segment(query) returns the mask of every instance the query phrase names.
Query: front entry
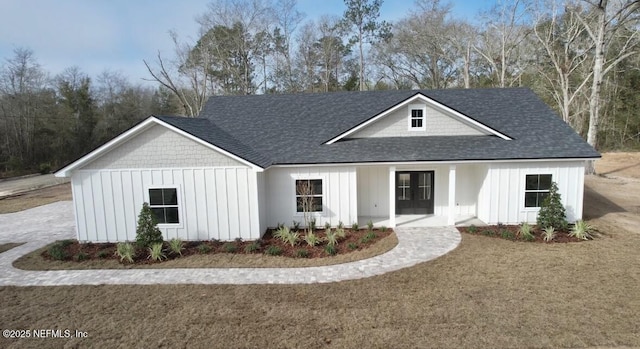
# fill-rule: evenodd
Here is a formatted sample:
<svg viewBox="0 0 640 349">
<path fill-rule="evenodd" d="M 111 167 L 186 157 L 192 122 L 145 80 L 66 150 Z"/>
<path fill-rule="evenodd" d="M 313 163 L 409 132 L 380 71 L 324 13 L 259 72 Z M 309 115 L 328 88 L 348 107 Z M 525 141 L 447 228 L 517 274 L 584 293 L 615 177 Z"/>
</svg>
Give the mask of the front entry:
<svg viewBox="0 0 640 349">
<path fill-rule="evenodd" d="M 433 187 L 434 189 L 434 171 L 413 171 L 409 172 L 396 172 L 396 214 L 433 214 L 434 210 Z"/>
</svg>

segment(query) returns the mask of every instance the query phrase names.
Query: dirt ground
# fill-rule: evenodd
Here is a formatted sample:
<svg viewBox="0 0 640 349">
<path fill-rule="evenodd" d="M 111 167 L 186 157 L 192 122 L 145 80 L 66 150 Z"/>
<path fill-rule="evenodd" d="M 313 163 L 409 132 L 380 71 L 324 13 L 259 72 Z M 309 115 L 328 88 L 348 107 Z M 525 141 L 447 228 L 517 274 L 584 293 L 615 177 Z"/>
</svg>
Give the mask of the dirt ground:
<svg viewBox="0 0 640 349">
<path fill-rule="evenodd" d="M 59 201 L 72 200 L 70 183 L 58 185 L 31 191 L 2 198 L 0 198 L 0 214 L 16 212 L 43 205 Z"/>
<path fill-rule="evenodd" d="M 0 348 L 82 348 L 86 347 L 145 348 L 361 348 L 623 348 L 640 347 L 640 238 L 637 228 L 640 222 L 637 199 L 640 195 L 638 166 L 628 166 L 640 162 L 640 154 L 607 154 L 597 165 L 607 177 L 592 176 L 586 179 L 585 215 L 604 235 L 592 241 L 553 245 L 516 242 L 465 234 L 459 247 L 441 258 L 406 269 L 372 278 L 327 284 L 299 285 L 205 286 L 201 285 L 41 287 L 0 287 L 0 329 L 27 330 L 42 329 L 82 331 L 88 333 L 86 338 L 0 339 Z"/>
</svg>

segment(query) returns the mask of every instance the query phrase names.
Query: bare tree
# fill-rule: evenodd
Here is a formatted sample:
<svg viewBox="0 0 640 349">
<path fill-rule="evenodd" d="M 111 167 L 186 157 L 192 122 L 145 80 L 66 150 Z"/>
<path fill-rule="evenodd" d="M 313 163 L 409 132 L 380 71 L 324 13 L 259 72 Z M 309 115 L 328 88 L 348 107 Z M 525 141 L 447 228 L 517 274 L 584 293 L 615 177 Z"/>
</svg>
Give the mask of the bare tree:
<svg viewBox="0 0 640 349">
<path fill-rule="evenodd" d="M 584 27 L 589 37 L 593 42 L 595 50 L 592 69 L 593 73 L 589 102 L 589 127 L 587 137 L 587 142 L 597 149 L 597 138 L 598 134 L 601 104 L 601 87 L 604 77 L 620 62 L 638 52 L 639 37 L 637 24 L 640 19 L 640 0 L 622 0 L 618 1 L 600 0 L 581 0 L 588 7 L 584 13 L 579 6 L 573 6 L 572 10 Z M 609 48 L 614 38 L 620 39 L 620 35 L 624 44 L 615 52 L 609 52 Z M 591 174 L 595 173 L 594 162 L 590 161 L 587 166 L 586 173 Z"/>
</svg>

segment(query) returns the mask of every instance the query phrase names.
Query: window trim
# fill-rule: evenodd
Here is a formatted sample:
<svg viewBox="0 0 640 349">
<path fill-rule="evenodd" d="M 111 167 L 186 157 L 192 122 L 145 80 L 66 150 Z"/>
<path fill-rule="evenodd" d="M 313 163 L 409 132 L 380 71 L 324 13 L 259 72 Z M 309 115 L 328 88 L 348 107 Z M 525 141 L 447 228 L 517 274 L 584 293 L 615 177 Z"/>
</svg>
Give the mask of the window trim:
<svg viewBox="0 0 640 349">
<path fill-rule="evenodd" d="M 407 115 L 408 123 L 408 131 L 410 131 L 421 132 L 426 131 L 426 105 L 424 104 L 409 104 L 408 107 L 408 117 Z M 420 127 L 412 127 L 412 119 L 413 121 L 412 112 L 414 110 L 421 110 L 422 112 L 422 126 Z"/>
<path fill-rule="evenodd" d="M 178 228 L 183 227 L 184 217 L 182 207 L 184 206 L 182 200 L 181 189 L 180 185 L 172 184 L 168 184 L 166 185 L 150 185 L 145 188 L 145 201 L 149 204 L 150 208 L 159 207 L 173 207 L 173 205 L 160 205 L 162 206 L 155 205 L 151 205 L 150 199 L 150 195 L 149 190 L 154 189 L 175 189 L 176 191 L 178 215 L 178 223 L 157 223 L 159 228 L 165 227 Z"/>
<path fill-rule="evenodd" d="M 300 217 L 304 216 L 304 212 L 297 212 L 297 199 L 299 196 L 297 193 L 297 186 L 296 182 L 299 180 L 322 180 L 322 195 L 314 195 L 314 197 L 322 197 L 322 211 L 309 212 L 313 216 L 320 217 L 325 215 L 327 211 L 327 204 L 326 197 L 327 189 L 326 180 L 327 180 L 325 176 L 308 176 L 304 175 L 300 176 L 294 174 L 292 183 L 293 189 L 293 215 L 296 217 Z"/>
<path fill-rule="evenodd" d="M 536 173 L 528 173 L 524 174 L 523 181 L 523 188 L 521 201 L 523 209 L 529 211 L 536 211 L 540 209 L 540 206 L 536 206 L 528 207 L 526 205 L 526 194 L 530 192 L 539 193 L 549 193 L 551 190 L 527 190 L 526 188 L 527 180 L 527 176 L 542 176 L 546 175 L 551 176 L 551 182 L 553 182 L 553 177 L 554 177 L 553 173 L 543 172 Z"/>
</svg>

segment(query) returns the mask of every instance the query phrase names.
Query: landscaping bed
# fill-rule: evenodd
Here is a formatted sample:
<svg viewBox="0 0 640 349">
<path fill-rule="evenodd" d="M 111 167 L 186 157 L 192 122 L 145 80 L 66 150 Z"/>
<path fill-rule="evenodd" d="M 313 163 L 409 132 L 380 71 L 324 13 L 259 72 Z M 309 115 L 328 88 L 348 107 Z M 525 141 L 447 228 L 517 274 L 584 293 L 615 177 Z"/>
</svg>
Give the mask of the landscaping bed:
<svg viewBox="0 0 640 349">
<path fill-rule="evenodd" d="M 337 264 L 373 257 L 391 249 L 397 245 L 397 239 L 392 229 L 345 229 L 345 237 L 338 240 L 335 246 L 335 255 L 326 252 L 327 242 L 323 241 L 314 247 L 309 246 L 303 239 L 305 234 L 301 229 L 296 245 L 292 246 L 273 236 L 273 231 L 269 230 L 262 239 L 255 241 L 185 241 L 180 254 L 172 252 L 167 241 L 163 243 L 163 257 L 161 261 L 154 261 L 149 257 L 150 253 L 147 248 L 136 248 L 132 263 L 122 262 L 116 252 L 117 243 L 80 243 L 75 240 L 58 241 L 23 257 L 14 262 L 15 267 L 29 270 L 138 268 L 179 268 L 232 267 L 304 267 Z M 314 232 L 320 239 L 324 238 L 324 228 Z"/>
<path fill-rule="evenodd" d="M 530 238 L 520 233 L 521 229 L 521 225 L 489 225 L 487 226 L 480 226 L 456 227 L 460 232 L 465 233 L 515 241 L 549 243 L 560 243 L 579 242 L 586 241 L 586 239 L 571 236 L 571 230 L 568 229 L 555 231 L 553 237 L 545 241 L 543 229 L 536 227 L 531 227 Z"/>
</svg>

